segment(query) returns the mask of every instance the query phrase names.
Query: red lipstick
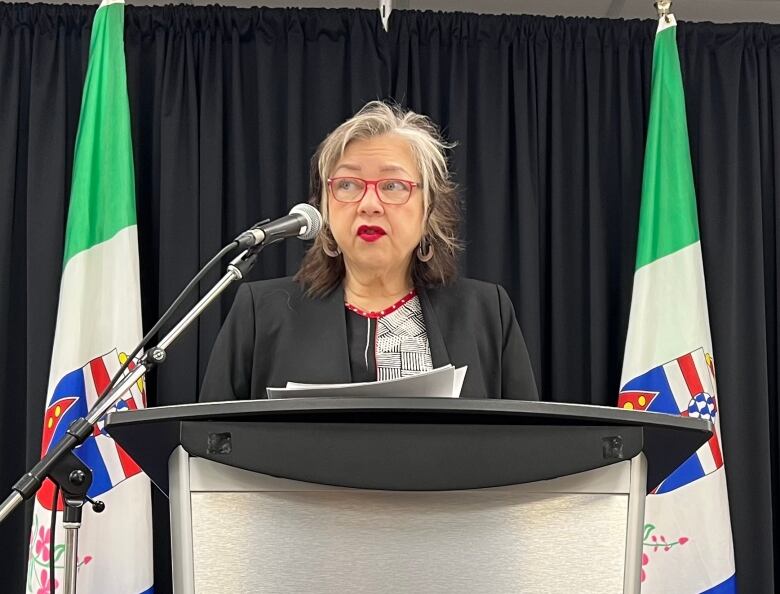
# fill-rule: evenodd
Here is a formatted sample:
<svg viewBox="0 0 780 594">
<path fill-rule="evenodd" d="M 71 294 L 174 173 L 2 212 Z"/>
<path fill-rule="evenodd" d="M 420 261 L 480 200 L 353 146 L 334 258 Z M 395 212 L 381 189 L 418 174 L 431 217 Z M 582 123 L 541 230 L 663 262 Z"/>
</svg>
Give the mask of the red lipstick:
<svg viewBox="0 0 780 594">
<path fill-rule="evenodd" d="M 377 226 L 373 226 L 361 225 L 357 231 L 357 235 L 363 240 L 368 242 L 372 242 L 376 241 L 382 237 L 386 234 L 383 228 Z"/>
</svg>

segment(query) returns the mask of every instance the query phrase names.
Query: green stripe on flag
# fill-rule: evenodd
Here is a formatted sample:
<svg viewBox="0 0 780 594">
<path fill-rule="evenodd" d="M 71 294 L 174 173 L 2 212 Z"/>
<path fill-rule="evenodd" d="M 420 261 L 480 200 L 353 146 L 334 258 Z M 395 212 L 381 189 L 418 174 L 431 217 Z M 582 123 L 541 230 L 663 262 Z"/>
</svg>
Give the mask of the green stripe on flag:
<svg viewBox="0 0 780 594">
<path fill-rule="evenodd" d="M 654 49 L 651 102 L 645 158 L 636 265 L 636 269 L 693 243 L 699 239 L 695 193 L 690 155 L 683 86 L 676 40 L 676 25 L 657 33 Z"/>
<path fill-rule="evenodd" d="M 89 64 L 85 82 L 74 156 L 72 186 L 65 242 L 64 265 L 76 254 L 112 237 L 120 230 L 136 223 L 133 159 L 123 40 L 124 30 L 124 3 L 102 5 L 96 12 L 92 29 Z"/>
</svg>

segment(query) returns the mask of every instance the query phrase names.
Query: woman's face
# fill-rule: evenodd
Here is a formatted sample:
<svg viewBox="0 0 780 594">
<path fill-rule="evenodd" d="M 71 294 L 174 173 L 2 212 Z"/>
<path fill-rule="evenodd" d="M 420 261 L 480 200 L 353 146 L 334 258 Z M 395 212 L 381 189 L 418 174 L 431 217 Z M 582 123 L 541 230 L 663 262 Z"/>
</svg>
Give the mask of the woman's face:
<svg viewBox="0 0 780 594">
<path fill-rule="evenodd" d="M 344 256 L 346 267 L 367 272 L 385 273 L 397 269 L 408 272 L 412 256 L 422 237 L 424 210 L 422 190 L 413 186 L 409 200 L 403 204 L 388 204 L 381 201 L 373 184 L 369 184 L 364 196 L 359 202 L 345 203 L 335 199 L 331 190 L 328 194 L 329 223 L 334 237 Z M 330 178 L 351 177 L 367 180 L 393 179 L 408 180 L 421 183 L 420 174 L 415 164 L 409 142 L 398 136 L 390 134 L 350 142 L 341 158 L 330 173 Z M 394 190 L 397 186 L 384 186 L 389 190 Z M 345 188 L 351 182 L 341 182 Z"/>
</svg>

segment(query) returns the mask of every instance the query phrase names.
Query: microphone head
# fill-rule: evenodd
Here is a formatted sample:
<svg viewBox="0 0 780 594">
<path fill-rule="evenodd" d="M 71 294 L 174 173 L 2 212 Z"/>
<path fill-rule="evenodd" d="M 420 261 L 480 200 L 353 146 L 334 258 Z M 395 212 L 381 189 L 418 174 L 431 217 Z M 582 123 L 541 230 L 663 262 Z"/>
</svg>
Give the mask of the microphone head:
<svg viewBox="0 0 780 594">
<path fill-rule="evenodd" d="M 315 238 L 318 234 L 322 226 L 322 217 L 318 209 L 311 205 L 306 203 L 301 203 L 296 205 L 291 209 L 289 214 L 296 214 L 302 216 L 307 221 L 306 225 L 306 229 L 304 233 L 298 235 L 298 238 L 305 240 L 310 240 Z"/>
</svg>

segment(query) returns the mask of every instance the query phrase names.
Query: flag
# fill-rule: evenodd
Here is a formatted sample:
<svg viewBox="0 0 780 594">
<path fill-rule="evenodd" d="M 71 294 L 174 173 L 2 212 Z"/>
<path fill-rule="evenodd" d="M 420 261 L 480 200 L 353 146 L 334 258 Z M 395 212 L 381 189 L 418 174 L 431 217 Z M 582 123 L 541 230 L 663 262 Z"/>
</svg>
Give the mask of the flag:
<svg viewBox="0 0 780 594">
<path fill-rule="evenodd" d="M 61 437 L 71 420 L 85 415 L 142 336 L 138 250 L 133 162 L 124 50 L 124 3 L 120 0 L 103 0 L 96 12 L 92 27 L 89 60 L 83 93 L 75 150 L 56 327 L 50 370 L 42 442 L 42 455 Z M 136 594 L 153 591 L 152 540 L 150 482 L 137 465 L 104 431 L 100 421 L 89 438 L 74 452 L 93 470 L 94 478 L 88 495 L 106 503 L 105 512 L 98 514 L 85 505 L 79 538 L 78 559 L 78 592 L 83 593 Z M 47 480 L 36 496 L 30 544 L 26 592 L 48 593 L 51 581 L 62 591 L 64 572 L 64 533 L 59 512 L 54 548 L 48 541 L 54 486 Z M 145 403 L 144 385 L 141 379 L 118 403 L 117 408 L 141 408 Z M 55 575 L 49 575 L 50 557 L 54 557 Z"/>
<path fill-rule="evenodd" d="M 643 593 L 735 593 L 735 568 L 724 462 L 721 444 L 721 424 L 710 330 L 681 72 L 676 42 L 676 23 L 672 15 L 660 19 L 654 47 L 651 102 L 645 158 L 635 276 L 618 405 L 626 409 L 643 410 L 708 419 L 714 423 L 715 435 L 646 498 L 641 579 Z"/>
</svg>

